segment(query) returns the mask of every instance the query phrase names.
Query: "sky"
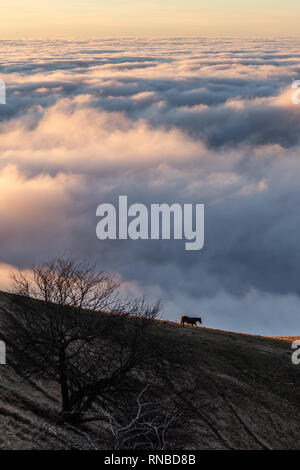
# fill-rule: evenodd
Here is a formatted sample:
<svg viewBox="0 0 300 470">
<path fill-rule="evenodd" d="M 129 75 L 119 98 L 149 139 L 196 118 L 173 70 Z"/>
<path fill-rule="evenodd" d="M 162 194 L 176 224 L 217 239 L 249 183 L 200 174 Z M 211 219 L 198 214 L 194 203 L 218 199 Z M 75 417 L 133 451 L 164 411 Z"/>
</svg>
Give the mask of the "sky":
<svg viewBox="0 0 300 470">
<path fill-rule="evenodd" d="M 122 280 L 122 288 L 127 294 L 162 299 L 164 317 L 177 321 L 182 313 L 203 317 L 203 326 L 258 334 L 281 335 L 299 335 L 300 289 L 300 251 L 299 238 L 300 216 L 300 106 L 292 103 L 292 82 L 300 79 L 300 41 L 293 39 L 248 39 L 187 38 L 183 39 L 116 39 L 92 40 L 2 41 L 0 60 L 0 78 L 7 84 L 7 103 L 0 106 L 0 289 L 9 288 L 9 274 L 17 267 L 28 272 L 33 263 L 42 262 L 60 253 L 66 253 L 93 261 L 99 270 L 118 273 Z M 98 240 L 96 236 L 96 209 L 100 203 L 117 203 L 119 195 L 127 195 L 129 203 L 205 203 L 205 247 L 198 252 L 185 252 L 182 241 L 154 240 Z"/>
<path fill-rule="evenodd" d="M 234 0 L 212 0 L 208 1 L 194 0 L 106 0 L 1 0 L 1 24 L 0 39 L 41 38 L 68 38 L 137 37 L 204 36 L 299 36 L 300 5 L 297 0 L 247 0 L 242 1 Z"/>
</svg>

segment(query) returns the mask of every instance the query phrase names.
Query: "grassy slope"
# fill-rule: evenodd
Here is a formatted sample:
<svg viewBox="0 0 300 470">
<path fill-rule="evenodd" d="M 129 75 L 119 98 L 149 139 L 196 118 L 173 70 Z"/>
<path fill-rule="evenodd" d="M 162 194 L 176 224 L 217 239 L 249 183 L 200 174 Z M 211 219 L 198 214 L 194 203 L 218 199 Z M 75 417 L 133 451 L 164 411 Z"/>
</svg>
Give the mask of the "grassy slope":
<svg viewBox="0 0 300 470">
<path fill-rule="evenodd" d="M 202 328 L 193 329 L 189 327 L 183 329 L 176 323 L 157 321 L 152 326 L 153 332 L 161 338 L 163 342 L 171 344 L 177 352 L 170 360 L 170 370 L 178 370 L 182 377 L 176 376 L 178 396 L 184 399 L 184 387 L 192 384 L 197 376 L 197 382 L 193 398 L 186 403 L 193 415 L 192 427 L 195 438 L 194 448 L 224 449 L 228 448 L 241 449 L 251 449 L 270 448 L 279 449 L 300 448 L 300 366 L 293 366 L 291 362 L 291 350 L 288 337 L 282 340 Z M 55 386 L 51 384 L 24 383 L 10 365 L 1 366 L 0 397 L 0 449 L 48 448 L 53 445 L 59 447 L 45 428 L 46 423 L 51 423 L 51 414 L 59 408 L 58 394 Z M 13 308 L 12 297 L 8 294 L 0 293 L 0 306 Z"/>
</svg>

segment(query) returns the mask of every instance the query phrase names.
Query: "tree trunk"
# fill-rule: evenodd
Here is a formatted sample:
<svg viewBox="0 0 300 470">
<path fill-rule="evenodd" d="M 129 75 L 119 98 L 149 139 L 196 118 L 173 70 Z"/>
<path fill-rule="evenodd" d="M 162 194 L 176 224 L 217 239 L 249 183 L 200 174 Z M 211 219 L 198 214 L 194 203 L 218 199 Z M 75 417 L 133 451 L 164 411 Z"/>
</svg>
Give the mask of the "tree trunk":
<svg viewBox="0 0 300 470">
<path fill-rule="evenodd" d="M 65 350 L 61 350 L 60 353 L 59 359 L 60 363 L 60 373 L 59 371 L 60 377 L 61 394 L 62 402 L 62 412 L 69 412 L 71 411 L 70 406 L 70 400 L 69 393 L 68 380 L 66 372 L 66 363 Z"/>
</svg>

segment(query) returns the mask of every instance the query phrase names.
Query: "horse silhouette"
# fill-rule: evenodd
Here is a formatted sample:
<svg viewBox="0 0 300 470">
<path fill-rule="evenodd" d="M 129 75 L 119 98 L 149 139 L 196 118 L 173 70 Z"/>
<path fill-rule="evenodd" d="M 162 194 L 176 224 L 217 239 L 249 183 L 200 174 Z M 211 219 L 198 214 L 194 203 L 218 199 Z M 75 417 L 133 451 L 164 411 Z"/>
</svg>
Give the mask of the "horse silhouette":
<svg viewBox="0 0 300 470">
<path fill-rule="evenodd" d="M 183 328 L 185 324 L 185 323 L 193 325 L 192 326 L 193 328 L 194 324 L 197 328 L 197 323 L 198 321 L 201 325 L 202 323 L 202 319 L 199 317 L 189 317 L 185 315 L 183 316 L 181 316 L 181 320 L 180 323 Z"/>
</svg>

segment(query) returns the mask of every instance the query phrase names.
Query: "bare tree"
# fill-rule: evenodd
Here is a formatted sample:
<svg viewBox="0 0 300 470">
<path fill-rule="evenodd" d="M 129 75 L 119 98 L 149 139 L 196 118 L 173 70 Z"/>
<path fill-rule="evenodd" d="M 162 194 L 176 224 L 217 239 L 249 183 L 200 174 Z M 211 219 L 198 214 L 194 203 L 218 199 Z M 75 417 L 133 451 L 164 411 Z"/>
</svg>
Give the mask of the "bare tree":
<svg viewBox="0 0 300 470">
<path fill-rule="evenodd" d="M 136 397 L 134 411 L 127 413 L 123 413 L 117 416 L 111 412 L 101 409 L 97 410 L 94 414 L 99 422 L 104 423 L 110 434 L 110 442 L 106 444 L 115 450 L 122 450 L 126 449 L 137 450 L 141 449 L 160 450 L 165 450 L 175 448 L 179 448 L 186 443 L 186 436 L 182 435 L 181 428 L 185 417 L 173 407 L 163 401 L 157 401 L 149 400 L 144 396 L 148 388 L 147 385 Z M 105 445 L 103 441 L 103 433 L 97 429 L 93 431 L 78 426 L 73 424 L 65 424 L 63 429 L 55 428 L 52 426 L 47 426 L 46 431 L 62 444 L 64 449 L 93 450 L 101 450 Z M 82 416 L 90 416 L 85 411 Z"/>
<path fill-rule="evenodd" d="M 81 413 L 91 409 L 96 402 L 107 409 L 120 403 L 120 394 L 135 392 L 141 377 L 153 361 L 157 360 L 150 337 L 145 333 L 151 319 L 156 318 L 159 312 L 159 303 L 149 306 L 144 299 L 121 301 L 118 292 L 119 283 L 114 276 L 97 272 L 93 265 L 73 259 L 58 258 L 48 263 L 34 266 L 32 280 L 19 273 L 14 275 L 14 292 L 20 296 L 15 298 L 18 307 L 15 312 L 4 316 L 5 330 L 14 351 L 18 369 L 24 376 L 56 381 L 60 385 L 63 417 L 80 417 Z"/>
<path fill-rule="evenodd" d="M 117 290 L 120 283 L 114 275 L 97 271 L 93 264 L 73 258 L 56 258 L 44 264 L 36 265 L 32 266 L 32 278 L 29 278 L 20 271 L 12 275 L 13 285 L 13 292 L 17 294 L 43 301 L 45 303 L 55 304 L 61 307 L 69 306 L 77 310 L 88 309 L 93 311 L 111 309 L 116 306 L 117 296 Z"/>
</svg>

